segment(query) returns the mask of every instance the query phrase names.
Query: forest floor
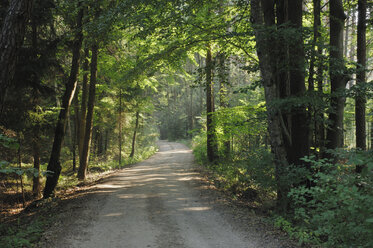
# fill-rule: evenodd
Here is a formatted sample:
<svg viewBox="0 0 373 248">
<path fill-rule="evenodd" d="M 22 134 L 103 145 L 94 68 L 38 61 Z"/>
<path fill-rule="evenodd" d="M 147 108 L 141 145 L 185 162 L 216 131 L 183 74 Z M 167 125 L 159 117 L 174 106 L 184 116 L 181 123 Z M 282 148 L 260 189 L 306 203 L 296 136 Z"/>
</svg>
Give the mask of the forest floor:
<svg viewBox="0 0 373 248">
<path fill-rule="evenodd" d="M 144 248 L 148 247 L 171 248 L 185 247 L 196 248 L 212 247 L 236 248 L 251 247 L 255 248 L 266 247 L 297 247 L 284 234 L 268 225 L 258 216 L 249 209 L 233 203 L 223 194 L 210 185 L 200 174 L 191 150 L 179 143 L 159 141 L 159 151 L 149 159 L 117 172 L 103 179 L 98 184 L 83 190 L 56 209 L 58 213 L 55 221 L 43 235 L 37 247 L 115 247 Z"/>
</svg>

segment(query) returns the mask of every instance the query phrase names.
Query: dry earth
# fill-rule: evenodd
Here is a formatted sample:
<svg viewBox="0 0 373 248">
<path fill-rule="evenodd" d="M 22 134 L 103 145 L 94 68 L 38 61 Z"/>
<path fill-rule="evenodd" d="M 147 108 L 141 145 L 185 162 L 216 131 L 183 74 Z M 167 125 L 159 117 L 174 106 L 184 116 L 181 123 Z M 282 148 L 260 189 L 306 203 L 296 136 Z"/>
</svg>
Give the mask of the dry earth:
<svg viewBox="0 0 373 248">
<path fill-rule="evenodd" d="M 96 247 L 161 248 L 220 248 L 257 248 L 262 247 L 275 248 L 296 247 L 278 231 L 274 230 L 262 222 L 260 218 L 246 208 L 236 206 L 225 200 L 224 195 L 209 187 L 201 178 L 194 166 L 194 160 L 191 150 L 179 143 L 159 141 L 159 151 L 149 159 L 106 178 L 92 189 L 59 209 L 58 220 L 44 235 L 38 247 L 61 247 L 92 248 Z"/>
</svg>

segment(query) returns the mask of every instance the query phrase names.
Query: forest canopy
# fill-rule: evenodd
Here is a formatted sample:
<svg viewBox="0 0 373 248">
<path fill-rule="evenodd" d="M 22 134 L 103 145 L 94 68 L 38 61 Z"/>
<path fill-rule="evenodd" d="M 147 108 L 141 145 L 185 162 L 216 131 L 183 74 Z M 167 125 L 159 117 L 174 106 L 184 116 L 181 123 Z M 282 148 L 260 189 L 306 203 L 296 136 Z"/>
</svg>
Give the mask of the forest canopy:
<svg viewBox="0 0 373 248">
<path fill-rule="evenodd" d="M 269 204 L 279 217 L 276 223 L 281 227 L 291 223 L 298 226 L 292 231 L 299 240 L 325 244 L 329 246 L 373 247 L 373 173 L 373 104 L 372 100 L 373 4 L 366 0 L 278 0 L 141 0 L 39 0 L 9 0 L 0 2 L 0 194 L 22 194 L 23 205 L 27 200 L 53 197 L 59 189 L 84 180 L 91 174 L 124 166 L 146 158 L 155 152 L 157 139 L 189 140 L 198 162 L 204 164 L 215 176 L 221 187 L 257 207 Z"/>
</svg>

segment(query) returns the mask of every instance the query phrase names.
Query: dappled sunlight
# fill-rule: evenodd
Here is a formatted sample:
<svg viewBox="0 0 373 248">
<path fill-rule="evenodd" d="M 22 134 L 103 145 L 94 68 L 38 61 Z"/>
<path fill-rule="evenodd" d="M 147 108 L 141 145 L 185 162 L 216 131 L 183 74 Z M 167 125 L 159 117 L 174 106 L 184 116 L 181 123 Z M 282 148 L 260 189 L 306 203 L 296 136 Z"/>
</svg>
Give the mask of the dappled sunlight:
<svg viewBox="0 0 373 248">
<path fill-rule="evenodd" d="M 211 207 L 188 207 L 180 209 L 182 211 L 204 211 L 211 210 Z"/>
<path fill-rule="evenodd" d="M 122 213 L 112 213 L 104 215 L 106 217 L 116 217 L 121 216 L 124 214 Z"/>
<path fill-rule="evenodd" d="M 165 193 L 158 193 L 160 194 L 155 194 L 151 195 L 147 194 L 122 194 L 118 195 L 119 198 L 124 199 L 142 199 L 153 198 L 168 195 Z"/>
<path fill-rule="evenodd" d="M 100 188 L 121 188 L 122 186 L 111 184 L 101 184 L 97 186 Z"/>
</svg>

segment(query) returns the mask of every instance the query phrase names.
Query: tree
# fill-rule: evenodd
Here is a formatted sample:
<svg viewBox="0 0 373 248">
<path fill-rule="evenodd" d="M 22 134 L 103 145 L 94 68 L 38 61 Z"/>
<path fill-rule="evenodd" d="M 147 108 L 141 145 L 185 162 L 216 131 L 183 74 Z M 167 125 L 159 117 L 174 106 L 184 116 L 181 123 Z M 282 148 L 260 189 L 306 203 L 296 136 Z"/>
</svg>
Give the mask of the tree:
<svg viewBox="0 0 373 248">
<path fill-rule="evenodd" d="M 206 72 L 206 114 L 207 122 L 206 120 L 207 130 L 207 155 L 209 162 L 214 162 L 217 158 L 217 151 L 216 146 L 217 148 L 216 133 L 214 119 L 215 106 L 214 105 L 214 93 L 213 88 L 214 90 L 212 78 L 213 67 L 211 47 L 209 43 L 207 46 L 206 63 L 205 74 Z"/>
<path fill-rule="evenodd" d="M 80 164 L 77 177 L 81 180 L 85 180 L 88 167 L 90 145 L 92 137 L 93 119 L 95 99 L 95 95 L 97 78 L 97 72 L 98 50 L 98 45 L 95 41 L 91 48 L 92 54 L 90 69 L 90 82 L 88 99 L 87 108 L 87 113 L 85 130 L 83 147 L 82 148 L 82 153 L 80 159 Z"/>
<path fill-rule="evenodd" d="M 55 131 L 55 135 L 50 158 L 47 169 L 52 173 L 47 179 L 46 184 L 44 189 L 44 193 L 43 197 L 48 198 L 52 196 L 55 188 L 58 182 L 61 170 L 60 157 L 61 149 L 66 129 L 66 124 L 71 103 L 74 97 L 75 92 L 77 84 L 77 77 L 79 70 L 80 51 L 82 44 L 83 39 L 82 26 L 82 22 L 84 13 L 84 9 L 80 1 L 77 6 L 79 10 L 76 21 L 77 20 L 75 37 L 73 45 L 72 57 L 72 61 L 70 73 L 69 77 L 66 83 L 66 87 L 65 92 L 62 99 L 62 108 L 59 115 Z"/>
<path fill-rule="evenodd" d="M 0 75 L 0 118 L 2 113 L 4 101 L 7 89 L 13 78 L 15 71 L 15 67 L 18 53 L 21 46 L 24 38 L 25 28 L 31 12 L 33 0 L 11 0 L 9 6 L 6 17 L 4 19 L 2 26 L 0 40 L 0 66 L 1 70 Z"/>
<path fill-rule="evenodd" d="M 136 136 L 138 131 L 139 121 L 139 116 L 140 118 L 139 111 L 136 111 L 135 124 L 133 135 L 132 139 L 131 152 L 129 156 L 129 157 L 133 158 L 135 153 Z"/>
<path fill-rule="evenodd" d="M 330 12 L 330 50 L 329 69 L 331 89 L 329 118 L 330 124 L 327 130 L 327 148 L 330 149 L 341 148 L 343 145 L 343 122 L 345 98 L 344 97 L 344 92 L 346 85 L 348 79 L 345 74 L 346 70 L 345 70 L 343 54 L 343 35 L 344 23 L 346 18 L 343 7 L 342 0 L 329 0 Z"/>
<path fill-rule="evenodd" d="M 356 147 L 365 150 L 366 148 L 366 131 L 365 110 L 366 106 L 365 91 L 365 83 L 366 79 L 365 75 L 366 65 L 366 20 L 367 0 L 358 0 L 358 16 L 357 39 L 357 73 L 356 77 L 357 87 L 355 101 L 355 110 L 356 132 Z"/>
</svg>

